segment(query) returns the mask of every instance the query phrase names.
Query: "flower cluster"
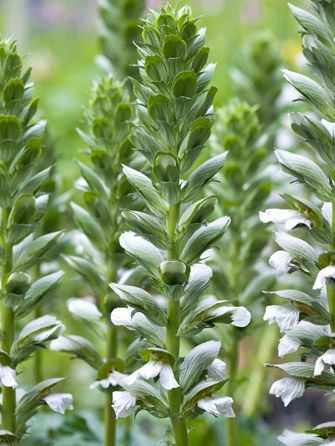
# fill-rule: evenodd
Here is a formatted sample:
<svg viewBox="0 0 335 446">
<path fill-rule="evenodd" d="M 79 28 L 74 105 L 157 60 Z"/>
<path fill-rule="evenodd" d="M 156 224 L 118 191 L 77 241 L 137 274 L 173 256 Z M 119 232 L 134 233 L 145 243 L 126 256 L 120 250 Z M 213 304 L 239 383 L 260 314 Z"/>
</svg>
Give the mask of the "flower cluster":
<svg viewBox="0 0 335 446">
<path fill-rule="evenodd" d="M 35 122 L 34 117 L 37 111 L 38 101 L 33 99 L 33 86 L 29 79 L 31 70 L 23 71 L 22 60 L 17 51 L 15 42 L 10 40 L 1 40 L 0 45 L 0 88 L 1 92 L 0 107 L 0 200 L 1 217 L 0 234 L 1 304 L 2 328 L 0 362 L 0 378 L 2 386 L 2 429 L 0 436 L 1 442 L 15 439 L 19 440 L 26 431 L 27 423 L 35 413 L 38 406 L 48 402 L 43 399 L 60 379 L 42 381 L 29 391 L 16 403 L 15 390 L 18 386 L 16 379 L 16 368 L 39 348 L 46 347 L 48 342 L 58 337 L 64 330 L 64 325 L 53 316 L 46 315 L 25 323 L 21 331 L 17 331 L 17 322 L 26 317 L 31 317 L 39 306 L 52 298 L 54 289 L 64 273 L 61 270 L 33 280 L 33 268 L 37 268 L 45 259 L 49 259 L 60 238 L 60 232 L 40 234 L 38 230 L 41 220 L 46 213 L 49 197 L 44 187 L 50 176 L 51 166 L 40 169 L 40 159 L 43 148 L 45 121 Z M 53 404 L 48 405 L 53 409 L 57 409 L 61 397 L 53 396 Z M 71 407 L 71 396 L 66 394 L 66 403 L 62 408 Z"/>
<path fill-rule="evenodd" d="M 222 168 L 225 153 L 199 164 L 198 160 L 209 137 L 213 122 L 212 104 L 216 91 L 210 84 L 214 68 L 212 64 L 207 65 L 208 49 L 205 45 L 205 29 L 197 29 L 196 20 L 191 18 L 189 7 L 179 8 L 168 6 L 157 13 L 151 13 L 144 24 L 142 34 L 143 41 L 138 47 L 140 79 L 132 81 L 136 98 L 137 119 L 132 126 L 132 140 L 136 153 L 144 155 L 148 164 L 148 175 L 128 166 L 123 167 L 130 186 L 134 187 L 147 206 L 147 212 L 131 210 L 122 213 L 130 231 L 121 234 L 120 245 L 145 271 L 149 280 L 146 289 L 114 282 L 110 285 L 126 307 L 112 310 L 111 319 L 114 326 L 124 326 L 138 336 L 139 357 L 145 364 L 129 375 L 115 371 L 110 374 L 109 381 L 118 383 L 124 392 L 114 392 L 113 406 L 117 416 L 128 416 L 133 407 L 143 408 L 158 417 L 170 417 L 177 446 L 189 444 L 185 420 L 204 411 L 217 415 L 233 416 L 231 399 L 215 395 L 226 382 L 223 363 L 218 358 L 221 343 L 210 341 L 194 347 L 184 358 L 180 358 L 180 345 L 205 329 L 219 323 L 229 323 L 243 328 L 250 322 L 250 314 L 246 309 L 229 305 L 210 296 L 203 297 L 213 272 L 202 260 L 205 251 L 220 239 L 231 221 L 228 217 L 222 217 L 210 222 L 205 221 L 214 210 L 217 201 L 215 197 L 203 198 L 203 189 Z"/>
<path fill-rule="evenodd" d="M 301 99 L 312 106 L 313 114 L 296 113 L 292 117 L 292 127 L 295 132 L 317 154 L 317 161 L 313 160 L 311 154 L 305 156 L 279 150 L 275 153 L 284 170 L 305 187 L 309 194 L 309 199 L 287 194 L 284 197 L 291 209 L 271 209 L 260 214 L 262 222 L 275 222 L 279 227 L 275 240 L 281 249 L 271 256 L 270 262 L 279 274 L 294 273 L 304 278 L 304 290 L 288 289 L 276 291 L 275 295 L 286 300 L 286 305 L 272 305 L 267 308 L 264 317 L 269 323 L 277 323 L 283 335 L 279 344 L 279 357 L 295 352 L 300 354 L 301 361 L 283 363 L 275 366 L 285 372 L 288 376 L 275 382 L 269 392 L 281 398 L 286 406 L 294 399 L 302 396 L 306 387 L 317 387 L 333 391 L 335 385 L 334 374 L 335 355 L 334 344 L 335 316 L 335 268 L 334 264 L 335 234 L 335 208 L 333 175 L 334 153 L 334 135 L 328 128 L 327 121 L 335 122 L 335 104 L 333 98 L 333 92 L 335 85 L 331 64 L 335 57 L 334 43 L 335 29 L 335 6 L 333 2 L 325 0 L 312 0 L 314 11 L 310 12 L 291 6 L 292 11 L 301 28 L 304 54 L 313 73 L 310 77 L 287 71 L 285 77 L 301 95 Z M 330 440 L 334 439 L 334 422 L 318 426 L 306 434 L 297 434 L 287 431 L 279 438 L 285 445 L 333 444 Z"/>
</svg>

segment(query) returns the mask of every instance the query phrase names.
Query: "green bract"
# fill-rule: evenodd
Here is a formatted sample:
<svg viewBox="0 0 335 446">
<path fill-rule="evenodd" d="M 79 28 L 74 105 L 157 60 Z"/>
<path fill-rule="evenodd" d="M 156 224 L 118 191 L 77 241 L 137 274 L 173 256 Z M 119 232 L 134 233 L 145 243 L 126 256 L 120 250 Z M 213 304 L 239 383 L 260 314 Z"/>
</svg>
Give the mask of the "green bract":
<svg viewBox="0 0 335 446">
<path fill-rule="evenodd" d="M 146 0 L 99 0 L 100 31 L 100 40 L 101 50 L 105 60 L 100 60 L 104 66 L 107 63 L 115 77 L 122 81 L 129 76 L 137 76 L 137 70 L 135 66 L 137 58 L 136 46 L 133 44 L 140 39 L 140 20 L 144 12 Z"/>
<path fill-rule="evenodd" d="M 37 267 L 50 256 L 51 252 L 56 247 L 61 236 L 61 232 L 52 232 L 41 234 L 41 222 L 48 208 L 48 198 L 45 185 L 49 180 L 52 166 L 41 162 L 43 158 L 45 121 L 36 122 L 35 117 L 38 101 L 33 99 L 33 86 L 29 79 L 31 70 L 23 71 L 22 60 L 16 49 L 16 42 L 9 40 L 0 40 L 0 207 L 1 217 L 0 240 L 1 298 L 2 337 L 1 342 L 1 358 L 0 362 L 2 393 L 2 433 L 0 437 L 1 442 L 11 440 L 11 444 L 16 444 L 26 431 L 27 423 L 35 413 L 38 406 L 45 403 L 49 405 L 47 398 L 51 387 L 57 383 L 59 379 L 49 383 L 45 380 L 36 386 L 44 389 L 42 394 L 36 393 L 36 387 L 25 394 L 16 407 L 15 389 L 17 385 L 16 380 L 16 367 L 39 348 L 46 347 L 47 342 L 58 337 L 65 328 L 54 316 L 43 316 L 25 324 L 19 333 L 16 324 L 19 319 L 34 314 L 41 303 L 51 299 L 55 287 L 63 275 L 61 270 L 33 281 L 32 267 Z M 68 408 L 71 406 L 71 395 L 66 395 Z M 25 404 L 29 399 L 29 407 Z"/>
<path fill-rule="evenodd" d="M 129 229 L 120 237 L 120 244 L 133 259 L 146 270 L 149 281 L 148 290 L 111 284 L 113 290 L 127 306 L 113 310 L 111 317 L 114 325 L 127 327 L 140 338 L 146 352 L 140 355 L 147 362 L 130 375 L 115 372 L 110 375 L 125 391 L 114 392 L 113 405 L 117 417 L 128 416 L 135 407 L 146 410 L 157 417 L 170 417 L 176 446 L 184 446 L 189 444 L 186 420 L 206 411 L 216 415 L 234 416 L 231 398 L 215 396 L 226 381 L 223 362 L 217 358 L 221 343 L 211 342 L 197 346 L 184 358 L 180 357 L 180 346 L 207 327 L 222 323 L 230 323 L 243 327 L 249 323 L 250 315 L 243 307 L 230 306 L 224 301 L 218 301 L 213 297 L 203 298 L 202 293 L 207 287 L 212 274 L 210 268 L 203 263 L 205 251 L 214 246 L 229 226 L 230 218 L 222 217 L 210 222 L 205 219 L 214 211 L 216 197 L 202 198 L 204 188 L 223 167 L 225 155 L 220 155 L 200 164 L 199 158 L 210 135 L 214 117 L 212 107 L 216 89 L 210 86 L 214 65 L 206 65 L 209 50 L 205 45 L 205 29 L 197 29 L 197 19 L 192 19 L 189 7 L 179 8 L 169 5 L 158 13 L 152 12 L 144 24 L 142 32 L 143 41 L 138 45 L 140 79 L 132 81 L 137 102 L 137 118 L 132 125 L 132 143 L 138 156 L 143 154 L 149 164 L 146 173 L 124 166 L 124 172 L 129 182 L 145 202 L 147 212 L 127 211 L 123 213 Z"/>
<path fill-rule="evenodd" d="M 285 71 L 285 77 L 295 88 L 303 101 L 307 102 L 314 111 L 313 116 L 302 113 L 294 114 L 292 120 L 292 129 L 316 152 L 317 158 L 309 152 L 303 156 L 284 151 L 277 151 L 277 157 L 284 170 L 304 186 L 309 195 L 309 199 L 288 195 L 284 196 L 291 209 L 277 209 L 267 210 L 262 216 L 263 221 L 271 221 L 283 225 L 286 231 L 291 231 L 295 236 L 282 232 L 277 233 L 276 240 L 282 249 L 271 256 L 270 262 L 280 274 L 295 271 L 303 277 L 304 291 L 290 289 L 274 292 L 280 297 L 285 299 L 284 305 L 268 306 L 264 318 L 271 323 L 276 322 L 284 334 L 279 344 L 279 356 L 298 351 L 301 361 L 276 365 L 288 376 L 273 383 L 270 392 L 281 398 L 286 406 L 294 399 L 302 396 L 306 387 L 318 387 L 329 390 L 334 388 L 333 367 L 335 363 L 334 335 L 335 325 L 335 269 L 334 260 L 335 238 L 335 222 L 334 177 L 333 166 L 335 106 L 333 95 L 335 84 L 332 67 L 335 56 L 334 40 L 335 34 L 335 7 L 334 2 L 312 0 L 313 9 L 312 13 L 291 5 L 292 11 L 301 28 L 303 49 L 312 72 L 310 76 Z M 326 444 L 335 437 L 332 428 L 333 422 L 311 430 L 306 434 L 297 434 L 287 431 L 278 439 L 286 445 L 311 443 Z"/>
</svg>

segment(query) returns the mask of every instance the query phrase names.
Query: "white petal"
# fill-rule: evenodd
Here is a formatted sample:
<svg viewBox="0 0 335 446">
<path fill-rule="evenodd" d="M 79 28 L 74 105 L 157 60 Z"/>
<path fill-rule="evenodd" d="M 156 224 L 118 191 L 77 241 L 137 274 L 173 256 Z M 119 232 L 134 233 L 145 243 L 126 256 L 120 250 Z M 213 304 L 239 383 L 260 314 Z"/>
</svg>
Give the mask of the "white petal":
<svg viewBox="0 0 335 446">
<path fill-rule="evenodd" d="M 208 368 L 208 377 L 214 380 L 220 381 L 221 380 L 225 379 L 226 375 L 226 363 L 219 359 L 215 359 L 212 363 Z"/>
<path fill-rule="evenodd" d="M 263 319 L 267 321 L 270 324 L 277 323 L 281 331 L 282 332 L 291 328 L 296 325 L 299 321 L 299 311 L 296 309 L 290 306 L 271 305 L 266 307 L 266 310 Z"/>
<path fill-rule="evenodd" d="M 161 362 L 157 361 L 150 361 L 147 363 L 138 370 L 139 376 L 143 377 L 146 380 L 157 377 L 160 373 L 162 369 L 163 364 Z"/>
<path fill-rule="evenodd" d="M 59 393 L 55 394 L 51 394 L 45 397 L 44 400 L 49 407 L 54 411 L 59 413 L 64 414 L 66 410 L 72 410 L 73 408 L 73 399 L 71 394 L 67 393 Z"/>
<path fill-rule="evenodd" d="M 332 226 L 332 203 L 330 202 L 325 202 L 322 207 L 322 214 L 323 218 L 327 221 L 330 226 Z"/>
<path fill-rule="evenodd" d="M 134 327 L 134 323 L 132 319 L 132 314 L 133 310 L 130 306 L 126 308 L 116 308 L 112 311 L 111 315 L 111 319 L 112 323 L 116 326 L 123 326 L 128 328 L 132 328 Z"/>
<path fill-rule="evenodd" d="M 313 290 L 322 289 L 326 286 L 326 279 L 329 278 L 335 279 L 335 266 L 329 265 L 321 270 L 318 274 L 314 284 L 313 286 Z"/>
<path fill-rule="evenodd" d="M 265 223 L 274 222 L 272 223 L 285 224 L 285 229 L 290 230 L 300 224 L 304 224 L 310 228 L 312 223 L 311 221 L 301 215 L 298 211 L 294 210 L 286 209 L 269 209 L 264 212 L 260 212 L 259 215 L 261 222 Z"/>
<path fill-rule="evenodd" d="M 322 355 L 318 358 L 315 364 L 314 375 L 315 376 L 320 376 L 323 371 L 326 365 L 335 365 L 335 349 L 329 349 Z"/>
<path fill-rule="evenodd" d="M 289 271 L 290 267 L 290 264 L 293 258 L 290 254 L 285 251 L 281 250 L 279 250 L 272 254 L 269 260 L 269 264 L 275 269 L 278 275 L 282 275 Z"/>
<path fill-rule="evenodd" d="M 174 376 L 173 370 L 172 370 L 171 366 L 167 364 L 163 364 L 162 369 L 159 376 L 160 383 L 163 388 L 167 390 L 171 390 L 171 389 L 179 387 L 179 385 Z"/>
<path fill-rule="evenodd" d="M 207 412 L 215 416 L 223 415 L 227 417 L 236 417 L 232 408 L 233 399 L 229 397 L 225 397 L 217 398 L 209 397 L 201 399 L 197 402 L 198 407 Z"/>
<path fill-rule="evenodd" d="M 281 398 L 283 402 L 285 407 L 293 400 L 302 396 L 305 389 L 305 385 L 304 380 L 288 377 L 280 379 L 274 382 L 271 387 L 269 393 L 276 396 Z"/>
<path fill-rule="evenodd" d="M 278 354 L 281 358 L 282 357 L 290 353 L 296 352 L 298 349 L 300 345 L 300 341 L 287 335 L 285 335 L 280 339 L 278 347 Z"/>
<path fill-rule="evenodd" d="M 278 437 L 279 441 L 287 446 L 312 446 L 316 445 L 321 444 L 323 443 L 323 439 L 321 439 L 318 435 L 314 434 L 309 434 L 290 432 L 292 431 L 285 430 L 282 435 Z"/>
<path fill-rule="evenodd" d="M 0 366 L 0 380 L 3 386 L 7 387 L 16 388 L 18 384 L 17 385 L 16 378 L 16 371 L 10 367 L 8 366 Z"/>
<path fill-rule="evenodd" d="M 222 315 L 226 313 L 231 312 L 231 324 L 238 327 L 243 327 L 247 326 L 250 322 L 251 318 L 251 314 L 250 313 L 246 308 L 242 306 L 238 307 L 231 306 L 227 306 L 225 307 L 221 307 L 218 311 Z M 215 310 L 211 313 L 215 314 Z"/>
<path fill-rule="evenodd" d="M 110 386 L 114 387 L 120 384 L 118 382 L 115 378 L 112 372 L 107 378 L 97 381 L 93 382 L 90 386 L 90 389 L 102 388 L 105 389 L 109 388 Z"/>
<path fill-rule="evenodd" d="M 72 298 L 67 301 L 67 306 L 70 313 L 75 317 L 86 320 L 93 321 L 98 321 L 102 315 L 95 303 L 94 303 L 87 299 L 81 298 Z"/>
<path fill-rule="evenodd" d="M 114 391 L 113 394 L 113 402 L 112 406 L 116 415 L 116 418 L 126 417 L 130 415 L 134 409 L 136 405 L 136 397 L 129 392 L 125 391 Z"/>
</svg>

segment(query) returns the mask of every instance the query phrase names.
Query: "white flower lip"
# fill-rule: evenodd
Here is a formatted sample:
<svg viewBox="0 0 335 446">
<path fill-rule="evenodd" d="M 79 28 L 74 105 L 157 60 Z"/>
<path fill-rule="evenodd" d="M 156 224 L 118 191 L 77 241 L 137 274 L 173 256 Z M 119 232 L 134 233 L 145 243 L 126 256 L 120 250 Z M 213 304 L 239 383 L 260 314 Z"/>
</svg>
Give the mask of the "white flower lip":
<svg viewBox="0 0 335 446">
<path fill-rule="evenodd" d="M 269 394 L 274 395 L 278 398 L 281 398 L 286 408 L 289 405 L 291 401 L 302 396 L 305 389 L 305 385 L 304 380 L 290 377 L 286 377 L 279 380 L 275 381 L 272 385 L 270 389 Z"/>
<path fill-rule="evenodd" d="M 280 339 L 278 347 L 278 354 L 281 358 L 282 357 L 290 353 L 293 353 L 297 351 L 301 344 L 300 341 L 286 334 Z"/>
<path fill-rule="evenodd" d="M 289 271 L 291 262 L 293 258 L 290 254 L 283 250 L 279 250 L 274 253 L 271 256 L 269 260 L 269 264 L 274 268 L 279 276 L 283 275 Z"/>
<path fill-rule="evenodd" d="M 222 415 L 229 417 L 235 417 L 235 414 L 232 408 L 233 399 L 229 397 L 209 397 L 201 399 L 197 402 L 197 406 L 201 409 L 207 412 L 216 417 Z"/>
<path fill-rule="evenodd" d="M 318 435 L 314 434 L 311 434 L 297 433 L 287 430 L 285 430 L 282 435 L 278 437 L 278 440 L 282 443 L 287 446 L 303 446 L 310 445 L 310 446 L 324 443 L 323 439 L 321 439 Z"/>
<path fill-rule="evenodd" d="M 16 374 L 15 370 L 8 366 L 6 366 L 0 365 L 0 380 L 1 384 L 5 387 L 10 387 L 14 389 L 18 386 L 17 382 L 16 381 Z"/>
<path fill-rule="evenodd" d="M 329 349 L 322 355 L 318 358 L 315 364 L 314 372 L 314 376 L 317 376 L 321 375 L 326 365 L 332 366 L 335 365 L 335 349 Z"/>
<path fill-rule="evenodd" d="M 259 213 L 260 222 L 267 223 L 271 222 L 284 225 L 286 230 L 290 230 L 295 228 L 297 226 L 302 224 L 310 228 L 312 227 L 312 222 L 308 219 L 301 215 L 297 210 L 285 209 L 268 209 L 263 212 Z"/>
<path fill-rule="evenodd" d="M 299 320 L 299 311 L 291 306 L 271 305 L 266 307 L 266 310 L 263 319 L 270 324 L 277 323 L 279 327 L 281 332 L 283 332 L 293 327 L 298 324 Z"/>
<path fill-rule="evenodd" d="M 327 278 L 330 278 L 335 279 L 335 266 L 331 265 L 330 265 L 326 267 L 322 269 L 321 269 L 316 278 L 313 288 L 315 290 L 321 289 L 321 290 L 325 288 Z"/>
<path fill-rule="evenodd" d="M 215 359 L 212 363 L 208 368 L 207 373 L 208 371 L 208 377 L 216 381 L 220 381 L 225 379 L 226 377 L 226 363 L 219 359 Z"/>
<path fill-rule="evenodd" d="M 67 306 L 70 313 L 75 317 L 89 321 L 97 321 L 101 318 L 102 314 L 99 310 L 96 304 L 85 298 L 72 298 L 67 300 Z"/>
<path fill-rule="evenodd" d="M 127 391 L 114 391 L 113 394 L 113 402 L 112 406 L 114 410 L 117 419 L 120 418 L 124 417 L 128 417 L 133 411 L 136 405 L 136 397 L 129 392 Z"/>
<path fill-rule="evenodd" d="M 151 360 L 130 375 L 123 375 L 123 377 L 116 377 L 116 375 L 112 375 L 117 379 L 119 385 L 130 385 L 136 382 L 136 380 L 142 378 L 148 380 L 159 376 L 159 380 L 160 384 L 164 389 L 168 390 L 179 387 L 179 385 L 174 376 L 173 371 L 171 366 L 160 361 L 151 361 Z"/>
<path fill-rule="evenodd" d="M 116 308 L 112 311 L 111 315 L 111 319 L 112 323 L 116 326 L 123 326 L 127 328 L 132 328 L 134 327 L 134 323 L 132 319 L 133 308 L 129 307 L 123 308 L 124 307 L 120 308 Z"/>
<path fill-rule="evenodd" d="M 45 397 L 44 400 L 49 407 L 54 411 L 59 413 L 64 414 L 66 410 L 73 410 L 73 398 L 71 394 L 67 393 L 54 393 L 56 394 L 51 394 Z"/>
</svg>

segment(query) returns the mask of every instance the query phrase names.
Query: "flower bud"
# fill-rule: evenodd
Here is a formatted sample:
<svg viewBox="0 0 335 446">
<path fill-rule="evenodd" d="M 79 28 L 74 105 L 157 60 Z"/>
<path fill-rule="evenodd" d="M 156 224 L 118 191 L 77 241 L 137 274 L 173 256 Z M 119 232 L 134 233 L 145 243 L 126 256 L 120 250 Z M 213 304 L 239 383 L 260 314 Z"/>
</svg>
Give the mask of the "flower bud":
<svg viewBox="0 0 335 446">
<path fill-rule="evenodd" d="M 185 264 L 176 260 L 171 261 L 165 261 L 160 264 L 160 271 L 162 279 L 166 284 L 171 285 L 181 285 L 185 283 L 188 279 L 188 266 Z"/>
<path fill-rule="evenodd" d="M 6 285 L 6 288 L 7 292 L 13 294 L 18 295 L 22 295 L 30 288 L 31 282 L 31 276 L 28 274 L 24 272 L 15 272 L 10 275 Z"/>
</svg>

